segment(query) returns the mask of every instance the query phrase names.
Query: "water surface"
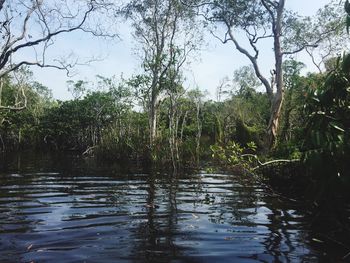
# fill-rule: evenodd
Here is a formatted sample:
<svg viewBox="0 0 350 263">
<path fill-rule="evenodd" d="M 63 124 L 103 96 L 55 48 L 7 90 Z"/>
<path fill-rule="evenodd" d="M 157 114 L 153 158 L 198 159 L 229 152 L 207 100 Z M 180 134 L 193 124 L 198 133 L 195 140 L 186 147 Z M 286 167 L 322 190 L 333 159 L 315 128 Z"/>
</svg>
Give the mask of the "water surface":
<svg viewBox="0 0 350 263">
<path fill-rule="evenodd" d="M 323 247 L 314 241 L 309 220 L 302 211 L 299 203 L 283 201 L 259 183 L 245 176 L 220 173 L 211 173 L 199 172 L 179 175 L 175 177 L 162 173 L 122 172 L 118 169 L 112 168 L 92 169 L 87 162 L 78 158 L 57 159 L 46 156 L 38 158 L 28 156 L 22 159 L 16 158 L 3 164 L 0 176 L 0 262 L 252 262 L 318 262 L 329 258 Z"/>
</svg>

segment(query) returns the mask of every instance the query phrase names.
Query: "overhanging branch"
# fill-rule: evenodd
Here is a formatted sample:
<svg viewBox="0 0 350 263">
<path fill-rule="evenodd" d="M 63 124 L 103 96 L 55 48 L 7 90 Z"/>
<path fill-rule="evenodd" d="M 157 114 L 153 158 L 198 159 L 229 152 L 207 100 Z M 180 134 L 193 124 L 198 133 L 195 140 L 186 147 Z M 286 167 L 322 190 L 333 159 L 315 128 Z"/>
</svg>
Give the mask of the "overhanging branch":
<svg viewBox="0 0 350 263">
<path fill-rule="evenodd" d="M 227 32 L 230 37 L 230 39 L 234 44 L 236 48 L 239 52 L 243 54 L 250 60 L 252 64 L 256 75 L 262 83 L 264 86 L 269 97 L 272 98 L 273 94 L 273 89 L 269 82 L 262 74 L 258 65 L 257 58 L 249 53 L 246 49 L 241 46 L 234 36 L 234 35 L 231 28 L 230 29 L 229 24 L 226 23 L 227 28 L 228 26 L 228 30 Z"/>
</svg>

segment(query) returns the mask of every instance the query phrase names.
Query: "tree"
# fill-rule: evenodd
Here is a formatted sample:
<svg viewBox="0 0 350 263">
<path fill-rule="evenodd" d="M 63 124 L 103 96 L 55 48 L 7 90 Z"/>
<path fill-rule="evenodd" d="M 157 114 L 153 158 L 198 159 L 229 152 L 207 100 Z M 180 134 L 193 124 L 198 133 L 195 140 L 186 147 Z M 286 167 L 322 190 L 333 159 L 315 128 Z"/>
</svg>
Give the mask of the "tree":
<svg viewBox="0 0 350 263">
<path fill-rule="evenodd" d="M 197 164 L 199 164 L 200 152 L 200 142 L 202 134 L 202 128 L 203 126 L 201 112 L 203 105 L 203 100 L 205 96 L 206 95 L 197 88 L 188 92 L 188 96 L 191 102 L 194 104 L 195 108 L 195 117 L 197 126 L 196 137 L 196 158 Z"/>
<path fill-rule="evenodd" d="M 9 150 L 25 146 L 37 146 L 39 139 L 38 129 L 41 123 L 41 115 L 51 107 L 53 103 L 51 91 L 46 87 L 32 80 L 32 72 L 27 68 L 23 67 L 17 70 L 16 74 L 12 77 L 8 76 L 3 79 L 3 85 L 0 97 L 3 105 L 12 105 L 12 110 L 6 110 L 0 111 L 0 149 L 5 150 L 5 148 Z"/>
<path fill-rule="evenodd" d="M 0 79 L 0 110 L 3 109 L 17 111 L 24 110 L 27 106 L 27 102 L 28 102 L 26 94 L 28 79 L 32 76 L 32 72 L 29 71 L 28 68 L 23 67 L 16 70 L 16 74 L 12 74 L 12 76 L 7 76 Z M 12 96 L 10 99 L 9 94 L 5 94 L 5 99 L 2 98 L 4 91 L 9 86 L 16 89 L 12 89 Z M 2 106 L 4 100 L 6 106 Z"/>
<path fill-rule="evenodd" d="M 72 95 L 74 100 L 78 100 L 79 99 L 86 94 L 87 89 L 86 85 L 89 83 L 87 81 L 79 80 L 75 82 L 73 80 L 69 80 L 68 82 L 67 80 L 68 90 Z"/>
<path fill-rule="evenodd" d="M 292 138 L 293 129 L 297 129 L 298 124 L 301 125 L 295 119 L 300 119 L 302 115 L 301 113 L 301 109 L 304 102 L 300 99 L 303 98 L 302 94 L 304 86 L 302 81 L 304 80 L 300 75 L 301 70 L 306 66 L 303 63 L 292 60 L 286 60 L 283 64 L 284 77 L 285 83 L 286 93 L 285 97 L 286 103 L 284 103 L 282 111 L 282 119 L 280 133 L 280 137 L 282 141 L 290 141 Z"/>
<path fill-rule="evenodd" d="M 47 53 L 50 47 L 54 45 L 58 36 L 75 31 L 82 31 L 91 33 L 97 36 L 107 36 L 100 25 L 96 25 L 92 18 L 93 14 L 98 11 L 103 13 L 107 12 L 105 0 L 80 0 L 76 1 L 70 0 L 64 0 L 60 1 L 56 0 L 0 0 L 0 83 L 5 76 L 23 66 L 29 66 L 50 67 L 69 71 L 77 62 L 68 61 L 65 59 L 54 58 L 49 60 Z M 0 106 L 3 109 L 12 109 L 13 107 Z"/>
<path fill-rule="evenodd" d="M 168 106 L 167 104 L 168 118 L 168 137 L 170 154 L 173 166 L 174 171 L 176 171 L 177 165 L 180 160 L 179 141 L 182 143 L 182 138 L 178 136 L 179 134 L 179 126 L 180 118 L 185 118 L 185 112 L 183 112 L 183 98 L 185 91 L 182 86 L 173 80 L 170 80 L 171 87 L 167 91 L 167 98 Z"/>
<path fill-rule="evenodd" d="M 349 40 L 344 25 L 345 19 L 342 5 L 340 3 L 343 1 L 333 0 L 328 4 L 318 10 L 315 18 L 306 24 L 300 24 L 300 28 L 306 27 L 312 29 L 311 30 L 304 32 L 310 36 L 306 37 L 304 33 L 304 38 L 312 38 L 317 39 L 320 35 L 322 41 L 318 41 L 317 46 L 306 47 L 306 51 L 310 56 L 314 65 L 318 69 L 319 73 L 323 73 L 324 71 L 329 69 L 328 64 L 330 60 L 336 61 L 336 58 L 344 51 L 349 51 Z M 336 62 L 332 65 L 335 66 Z"/>
<path fill-rule="evenodd" d="M 232 43 L 237 50 L 248 58 L 252 65 L 256 75 L 263 85 L 270 99 L 271 106 L 270 119 L 267 128 L 267 149 L 275 146 L 284 96 L 285 83 L 283 77 L 283 69 L 282 64 L 286 56 L 291 56 L 308 48 L 316 48 L 324 39 L 330 39 L 329 36 L 338 30 L 340 23 L 328 23 L 329 27 L 318 27 L 317 34 L 312 33 L 314 30 L 311 18 L 302 18 L 285 8 L 286 0 L 258 0 L 260 1 L 246 0 L 229 1 L 227 0 L 218 0 L 214 1 L 197 1 L 196 7 L 202 10 L 202 13 L 207 20 L 216 24 L 223 25 L 225 33 L 223 38 L 214 33 L 212 33 L 224 43 Z M 259 64 L 259 56 L 261 52 L 259 45 L 261 42 L 270 38 L 273 47 L 274 61 L 274 68 L 270 71 L 271 78 L 264 75 Z M 239 36 L 243 33 L 246 37 L 246 43 Z"/>
<path fill-rule="evenodd" d="M 238 95 L 245 97 L 247 97 L 251 94 L 255 92 L 258 87 L 261 86 L 261 82 L 259 80 L 256 76 L 254 70 L 252 66 L 244 66 L 234 71 L 233 81 L 234 83 L 234 88 L 236 88 L 238 92 L 237 96 Z"/>
<path fill-rule="evenodd" d="M 191 52 L 196 49 L 196 33 L 192 18 L 192 14 L 189 9 L 184 7 L 178 0 L 168 0 L 164 1 L 156 0 L 145 0 L 141 1 L 133 1 L 126 6 L 124 13 L 132 20 L 135 31 L 134 36 L 140 45 L 142 52 L 142 65 L 146 75 L 137 79 L 143 80 L 143 84 L 141 94 L 144 100 L 149 116 L 149 138 L 151 152 L 157 137 L 158 113 L 160 103 L 165 92 L 170 79 L 177 79 L 175 75 L 180 74 L 180 70 Z"/>
</svg>

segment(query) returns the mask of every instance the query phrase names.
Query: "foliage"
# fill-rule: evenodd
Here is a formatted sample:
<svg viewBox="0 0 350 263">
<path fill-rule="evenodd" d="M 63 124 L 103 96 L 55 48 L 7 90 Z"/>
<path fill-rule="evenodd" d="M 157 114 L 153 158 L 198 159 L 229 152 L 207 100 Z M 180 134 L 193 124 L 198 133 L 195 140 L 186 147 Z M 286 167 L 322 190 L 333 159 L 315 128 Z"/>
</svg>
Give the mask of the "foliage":
<svg viewBox="0 0 350 263">
<path fill-rule="evenodd" d="M 257 159 L 256 155 L 255 155 L 257 148 L 256 144 L 253 142 L 248 143 L 246 147 L 242 147 L 240 144 L 233 141 L 230 141 L 229 143 L 223 146 L 216 144 L 211 146 L 210 148 L 212 152 L 212 157 L 218 162 L 222 165 L 230 167 L 235 167 L 242 168 L 248 171 L 252 169 L 254 164 L 256 163 Z"/>
<path fill-rule="evenodd" d="M 281 5 L 275 5 L 270 1 L 214 1 L 204 13 L 211 21 L 224 23 L 227 37 L 224 42 L 233 41 L 239 51 L 247 55 L 252 65 L 238 69 L 219 86 L 218 101 L 206 100 L 205 94 L 198 89 L 187 90 L 183 85 L 185 80 L 182 71 L 190 53 L 197 50 L 201 39 L 192 9 L 178 1 L 145 0 L 141 1 L 130 1 L 121 12 L 133 21 L 135 39 L 139 42 L 142 58 L 141 67 L 144 72 L 129 79 L 99 76 L 93 90 L 88 82 L 81 80 L 67 82 L 68 88 L 75 99 L 66 101 L 53 101 L 49 89 L 33 81 L 27 68 L 19 68 L 1 78 L 0 105 L 15 105 L 16 110 L 1 107 L 0 130 L 1 148 L 13 149 L 27 147 L 61 150 L 72 150 L 93 153 L 113 159 L 148 157 L 159 162 L 181 162 L 185 160 L 198 164 L 200 159 L 209 157 L 213 151 L 214 157 L 230 165 L 236 165 L 241 161 L 244 168 L 258 159 L 253 156 L 261 154 L 266 140 L 266 128 L 271 123 L 272 101 L 280 99 L 276 109 L 276 131 L 279 124 L 278 143 L 273 155 L 294 159 L 300 157 L 303 150 L 306 162 L 319 158 L 323 162 L 334 155 L 338 158 L 329 161 L 333 176 L 346 173 L 342 159 L 348 152 L 348 92 L 345 88 L 348 84 L 348 56 L 339 61 L 327 58 L 326 70 L 330 72 L 324 85 L 325 74 L 311 74 L 300 76 L 304 65 L 297 61 L 284 59 L 300 49 L 314 47 L 307 45 L 325 31 L 340 35 L 338 8 L 332 4 L 319 11 L 328 22 L 320 17 L 314 21 L 310 18 L 302 18 L 284 8 L 284 1 L 278 1 Z M 260 55 L 257 42 L 266 38 L 275 38 L 275 44 L 281 44 L 275 70 L 271 70 L 272 80 L 259 74 L 258 59 Z M 235 38 L 237 31 L 244 31 L 250 44 L 245 47 Z M 277 34 L 277 20 L 273 21 L 276 14 L 281 14 L 281 34 Z M 318 27 L 313 33 L 301 27 L 307 24 Z M 267 93 L 259 91 L 264 85 Z M 315 21 L 322 21 L 325 23 L 316 25 Z M 347 12 L 350 5 L 346 2 Z M 276 78 L 283 73 L 283 78 Z M 274 97 L 279 92 L 281 96 Z"/>
<path fill-rule="evenodd" d="M 340 58 L 335 69 L 329 73 L 323 85 L 315 89 L 309 89 L 307 96 L 307 102 L 305 105 L 305 112 L 308 116 L 305 131 L 305 139 L 303 145 L 305 151 L 304 158 L 305 162 L 311 165 L 312 173 L 326 180 L 338 178 L 349 180 L 349 168 L 348 156 L 350 156 L 350 139 L 349 141 L 350 113 L 350 53 Z"/>
<path fill-rule="evenodd" d="M 237 141 L 238 141 L 243 145 L 247 145 L 251 142 L 261 145 L 261 144 L 259 141 L 259 131 L 258 129 L 254 127 L 250 127 L 244 124 L 242 120 L 241 119 L 237 119 L 236 124 L 236 130 L 235 137 Z"/>
<path fill-rule="evenodd" d="M 2 79 L 2 87 L 0 95 L 0 105 L 4 105 L 4 108 L 0 109 L 0 150 L 9 150 L 24 147 L 36 147 L 40 140 L 38 126 L 40 123 L 40 118 L 47 108 L 54 104 L 51 92 L 48 88 L 32 80 L 32 73 L 26 68 L 22 68 L 14 72 L 16 75 L 13 74 L 9 75 Z M 15 110 L 11 110 L 13 106 Z M 13 105 L 9 107 L 8 105 Z"/>
</svg>

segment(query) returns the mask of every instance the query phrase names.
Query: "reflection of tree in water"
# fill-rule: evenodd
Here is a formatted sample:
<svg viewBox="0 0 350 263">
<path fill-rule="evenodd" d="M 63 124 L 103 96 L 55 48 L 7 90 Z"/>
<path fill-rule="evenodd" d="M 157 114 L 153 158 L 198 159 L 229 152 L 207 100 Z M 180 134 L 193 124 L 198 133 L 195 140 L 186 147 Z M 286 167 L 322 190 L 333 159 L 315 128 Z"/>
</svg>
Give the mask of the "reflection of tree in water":
<svg viewBox="0 0 350 263">
<path fill-rule="evenodd" d="M 250 226 L 254 226 L 255 224 L 253 216 L 257 214 L 257 204 L 260 197 L 255 192 L 255 188 L 247 185 L 247 184 L 244 180 L 238 181 L 239 178 L 234 177 L 230 177 L 230 181 L 223 182 L 222 186 L 225 185 L 227 189 L 229 189 L 229 194 L 224 192 L 216 195 L 216 199 L 220 198 L 220 201 L 212 203 L 211 210 L 216 212 L 209 214 L 209 221 L 216 224 L 225 223 L 229 223 L 233 225 L 238 223 Z"/>
<path fill-rule="evenodd" d="M 291 262 L 304 258 L 308 259 L 311 255 L 303 255 L 303 253 L 309 254 L 308 249 L 304 251 L 297 251 L 296 244 L 300 244 L 304 243 L 304 236 L 306 232 L 304 228 L 299 227 L 294 217 L 289 211 L 291 204 L 285 203 L 288 201 L 281 201 L 275 196 L 270 196 L 264 188 L 256 182 L 252 182 L 252 180 L 245 180 L 239 177 L 234 177 L 225 185 L 229 186 L 225 189 L 230 189 L 230 193 L 221 194 L 220 202 L 211 204 L 213 206 L 210 210 L 215 212 L 209 214 L 208 218 L 210 222 L 217 224 L 227 223 L 233 226 L 232 232 L 241 231 L 239 227 L 243 227 L 243 232 L 247 230 L 247 236 L 243 236 L 242 242 L 247 241 L 247 249 L 249 250 L 249 246 L 253 247 L 255 242 L 265 247 L 265 251 L 245 256 L 243 258 L 256 260 L 263 262 Z M 249 240 L 249 235 L 251 231 L 255 232 L 255 239 Z M 260 233 L 259 226 L 267 229 Z M 296 255 L 300 256 L 297 260 Z M 235 235 L 232 236 L 234 241 Z"/>
<path fill-rule="evenodd" d="M 135 232 L 135 236 L 133 238 L 135 246 L 133 251 L 136 261 L 141 259 L 146 262 L 154 262 L 170 260 L 178 256 L 180 248 L 175 245 L 177 218 L 176 195 L 176 190 L 177 178 L 166 178 L 167 183 L 159 186 L 157 178 L 153 175 L 150 175 L 147 180 L 147 195 L 145 207 L 144 222 L 140 223 Z"/>
<path fill-rule="evenodd" d="M 194 256 L 214 252 L 216 248 L 221 249 L 224 256 L 230 253 L 234 256 L 243 255 L 242 260 L 246 259 L 264 262 L 276 262 L 315 261 L 319 256 L 315 253 L 309 251 L 310 246 L 304 242 L 311 239 L 308 231 L 311 227 L 303 223 L 312 221 L 291 209 L 302 211 L 284 200 L 280 200 L 257 183 L 240 176 L 199 174 L 174 177 L 164 175 L 146 175 L 138 176 L 132 173 L 132 181 L 129 176 L 107 177 L 105 173 L 102 178 L 78 177 L 76 181 L 71 182 L 73 174 L 62 175 L 62 180 L 57 176 L 47 177 L 41 173 L 24 176 L 6 173 L 0 177 L 0 240 L 2 252 L 19 249 L 28 254 L 25 247 L 25 235 L 16 238 L 16 244 L 11 247 L 6 240 L 11 238 L 14 231 L 5 233 L 5 223 L 19 223 L 16 227 L 25 232 L 33 232 L 39 230 L 34 228 L 38 222 L 32 219 L 42 219 L 41 215 L 30 217 L 20 213 L 23 202 L 35 200 L 39 196 L 29 196 L 34 187 L 40 187 L 40 193 L 47 191 L 58 191 L 66 195 L 64 202 L 69 201 L 69 205 L 63 205 L 72 212 L 80 207 L 82 203 L 103 205 L 103 208 L 81 211 L 83 219 L 73 213 L 65 218 L 65 225 L 79 223 L 74 219 L 79 219 L 83 223 L 106 218 L 101 229 L 88 228 L 91 231 L 100 232 L 105 226 L 105 231 L 95 237 L 90 234 L 86 241 L 89 246 L 94 243 L 98 246 L 105 247 L 110 245 L 114 248 L 107 256 L 104 251 L 100 256 L 132 259 L 143 262 L 165 262 L 177 259 L 188 261 Z M 16 159 L 11 165 L 17 169 L 31 165 L 24 159 L 20 161 Z M 53 245 L 59 245 L 51 232 L 48 238 Z M 213 224 L 209 227 L 207 219 Z M 112 221 L 115 225 L 108 227 Z M 257 247 L 256 251 L 248 252 Z M 47 184 L 51 179 L 53 184 Z M 7 261 L 0 257 L 0 261 Z M 235 258 L 234 263 L 240 259 Z M 91 245 L 90 251 L 94 252 Z M 82 240 L 86 240 L 84 234 Z M 60 187 L 56 188 L 57 183 Z"/>
<path fill-rule="evenodd" d="M 281 201 L 275 196 L 272 197 L 265 193 L 262 197 L 265 207 L 269 209 L 271 212 L 267 214 L 268 223 L 266 225 L 268 232 L 262 243 L 266 249 L 263 258 L 268 256 L 269 260 L 260 260 L 263 262 L 303 262 L 312 258 L 313 256 L 307 247 L 298 247 L 298 245 L 305 243 L 305 236 L 307 236 L 307 229 L 298 225 L 296 218 L 289 212 L 292 205 L 285 201 Z M 256 254 L 246 258 L 251 258 L 258 259 L 262 257 Z"/>
<path fill-rule="evenodd" d="M 292 243 L 290 239 L 290 235 L 287 229 L 289 225 L 288 220 L 289 217 L 287 212 L 271 207 L 272 213 L 268 215 L 269 221 L 270 222 L 268 225 L 269 232 L 268 236 L 263 243 L 267 249 L 267 253 L 273 257 L 274 262 L 284 261 L 285 262 L 291 262 L 290 255 L 296 250 Z"/>
<path fill-rule="evenodd" d="M 293 261 L 291 258 L 292 254 L 295 250 L 289 231 L 291 227 L 289 220 L 293 220 L 292 216 L 288 212 L 288 211 L 280 207 L 280 202 L 277 197 L 271 198 L 266 192 L 266 188 L 264 192 L 259 194 L 255 193 L 256 198 L 257 197 L 256 201 L 255 206 L 258 207 L 258 201 L 262 201 L 264 205 L 270 212 L 266 214 L 268 221 L 266 225 L 268 232 L 267 236 L 262 243 L 266 249 L 265 254 L 272 256 L 274 262 L 289 262 Z"/>
<path fill-rule="evenodd" d="M 38 204 L 33 204 L 27 195 L 26 186 L 30 185 L 34 178 L 33 176 L 16 174 L 8 174 L 4 175 L 1 175 L 0 180 L 0 246 L 1 253 L 0 254 L 0 262 L 7 262 L 11 261 L 16 262 L 21 262 L 21 252 L 26 252 L 28 244 L 17 239 L 16 236 L 26 233 L 31 232 L 35 229 L 37 222 L 32 220 L 22 213 L 23 208 L 29 205 L 32 206 Z"/>
</svg>

